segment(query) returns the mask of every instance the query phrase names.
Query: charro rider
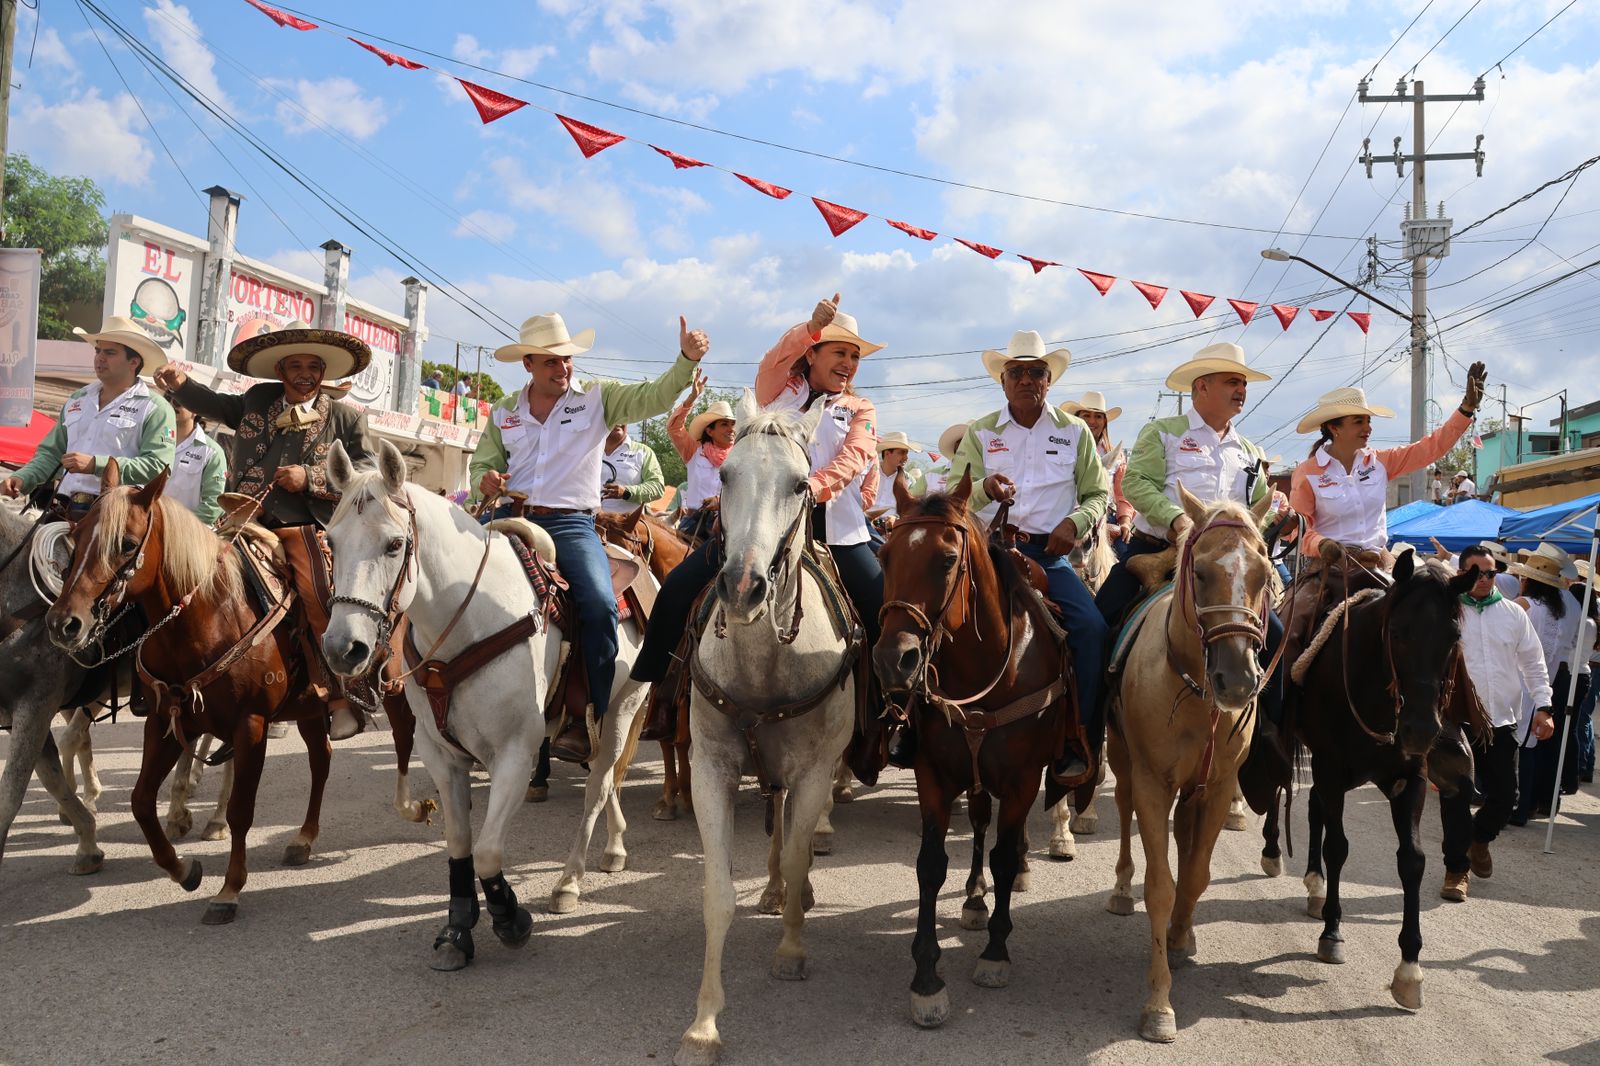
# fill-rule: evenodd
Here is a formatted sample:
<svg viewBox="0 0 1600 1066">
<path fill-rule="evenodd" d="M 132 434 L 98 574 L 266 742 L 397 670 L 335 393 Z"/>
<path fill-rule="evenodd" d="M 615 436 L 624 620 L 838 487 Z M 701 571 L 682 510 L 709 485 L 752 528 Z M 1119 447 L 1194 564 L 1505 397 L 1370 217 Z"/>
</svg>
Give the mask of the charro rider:
<svg viewBox="0 0 1600 1066">
<path fill-rule="evenodd" d="M 669 436 L 686 466 L 685 480 L 679 509 L 678 531 L 693 539 L 704 539 L 710 529 L 710 518 L 715 515 L 720 499 L 719 470 L 733 443 L 736 427 L 733 409 L 726 401 L 713 402 L 690 422 L 689 414 L 707 386 L 708 380 L 703 372 L 697 370 L 689 392 L 670 414 L 666 427 Z"/>
<path fill-rule="evenodd" d="M 1045 570 L 1051 599 L 1060 611 L 1074 663 L 1080 719 L 1085 737 L 1095 737 L 1108 626 L 1096 610 L 1093 597 L 1067 558 L 1073 549 L 1105 516 L 1110 485 L 1092 434 L 1080 418 L 1046 402 L 1050 386 L 1061 379 L 1071 359 L 1067 349 L 1047 350 L 1042 336 L 1034 331 L 1016 331 L 1005 352 L 984 351 L 984 368 L 1002 386 L 1007 402 L 1003 408 L 977 419 L 970 425 L 952 462 L 951 478 L 970 472 L 973 483 L 970 506 L 979 511 L 992 500 L 1011 504 L 1007 522 L 1023 534 L 1017 548 Z M 1052 769 L 1063 782 L 1076 783 L 1092 770 L 1093 753 L 1074 742 Z"/>
<path fill-rule="evenodd" d="M 543 528 L 555 542 L 560 569 L 568 583 L 578 622 L 578 645 L 587 676 L 595 720 L 606 715 L 614 678 L 619 614 L 612 586 L 608 559 L 593 519 L 600 507 L 603 451 L 611 427 L 664 414 L 692 378 L 694 367 L 710 348 L 706 335 L 680 319 L 679 358 L 655 381 L 627 385 L 609 380 L 577 381 L 572 358 L 592 349 L 595 331 L 587 329 L 572 337 L 559 313 L 531 316 L 521 327 L 519 341 L 495 350 L 496 360 L 521 363 L 530 376 L 529 384 L 498 402 L 469 465 L 475 493 L 493 502 L 506 493 L 517 493 L 521 499 L 500 512 L 517 513 Z M 585 762 L 591 753 L 587 721 L 571 715 L 551 746 L 551 754 L 570 761 Z"/>
<path fill-rule="evenodd" d="M 1081 419 L 1091 431 L 1097 450 L 1111 483 L 1111 496 L 1104 527 L 1105 535 L 1111 537 L 1118 559 L 1125 555 L 1125 545 L 1133 533 L 1134 509 L 1123 493 L 1123 481 L 1127 463 L 1127 455 L 1120 445 L 1112 445 L 1108 426 L 1122 414 L 1122 407 L 1108 407 L 1103 392 L 1091 390 L 1085 392 L 1080 399 L 1064 401 L 1060 406 L 1062 410 Z"/>
<path fill-rule="evenodd" d="M 874 550 L 882 545 L 882 534 L 893 528 L 898 515 L 893 483 L 898 480 L 912 497 L 919 497 L 927 493 L 927 478 L 921 470 L 907 465 L 910 451 L 922 451 L 922 445 L 910 440 L 902 430 L 881 435 L 877 445 L 879 477 L 876 512 L 872 524 Z"/>
<path fill-rule="evenodd" d="M 876 642 L 883 591 L 882 572 L 870 547 L 865 510 L 872 505 L 878 487 L 874 455 L 876 410 L 873 404 L 851 388 L 861 360 L 884 346 L 862 340 L 854 317 L 838 311 L 839 294 L 818 303 L 810 319 L 789 329 L 763 358 L 756 377 L 755 398 L 764 410 L 800 412 L 822 403 L 824 412 L 809 449 L 811 468 L 808 488 L 816 504 L 812 518 L 816 538 L 828 545 L 846 592 L 861 621 L 869 648 Z M 708 541 L 669 574 L 657 601 L 643 647 L 632 672 L 634 679 L 656 683 L 661 692 L 651 701 L 649 735 L 661 735 L 673 704 L 662 683 L 687 625 L 693 602 L 716 575 L 718 563 L 713 557 L 714 541 Z"/>
<path fill-rule="evenodd" d="M 170 477 L 163 494 L 181 502 L 207 525 L 213 524 L 222 513 L 218 500 L 225 488 L 227 475 L 227 459 L 220 445 L 208 435 L 200 421 L 193 412 L 174 399 L 171 403 L 175 415 L 177 443 Z"/>
<path fill-rule="evenodd" d="M 666 492 L 659 461 L 652 450 L 628 437 L 626 422 L 612 426 L 605 442 L 602 463 L 602 509 L 609 512 L 626 513 L 660 498 Z"/>
<path fill-rule="evenodd" d="M 96 381 L 71 394 L 58 423 L 41 441 L 32 459 L 0 484 L 0 494 L 11 497 L 31 492 L 51 478 L 57 468 L 65 472 L 57 489 L 67 516 L 75 520 L 85 514 L 101 492 L 101 476 L 109 459 L 116 458 L 122 483 L 143 485 L 172 464 L 174 452 L 174 412 L 165 399 L 152 391 L 141 377 L 156 374 L 168 361 L 155 341 L 129 318 L 111 317 L 96 334 L 74 328 L 74 333 L 94 347 L 93 363 Z"/>
<path fill-rule="evenodd" d="M 157 383 L 194 414 L 221 422 L 235 431 L 234 458 L 227 480 L 228 492 L 259 499 L 259 508 L 246 504 L 235 518 L 253 520 L 277 532 L 287 554 L 307 626 L 307 662 L 321 685 L 330 677 L 320 657 L 320 636 L 327 626 L 328 568 L 319 533 L 330 519 L 340 496 L 327 481 L 325 459 L 335 440 L 341 442 L 354 463 L 370 455 L 365 414 L 332 398 L 324 384 L 357 374 L 371 362 L 369 347 L 351 334 L 294 323 L 281 330 L 259 334 L 237 343 L 227 355 L 228 368 L 247 377 L 263 379 L 240 395 L 219 394 L 170 364 L 157 373 Z M 341 694 L 329 699 L 331 740 L 345 739 L 364 729 L 365 721 Z"/>
</svg>

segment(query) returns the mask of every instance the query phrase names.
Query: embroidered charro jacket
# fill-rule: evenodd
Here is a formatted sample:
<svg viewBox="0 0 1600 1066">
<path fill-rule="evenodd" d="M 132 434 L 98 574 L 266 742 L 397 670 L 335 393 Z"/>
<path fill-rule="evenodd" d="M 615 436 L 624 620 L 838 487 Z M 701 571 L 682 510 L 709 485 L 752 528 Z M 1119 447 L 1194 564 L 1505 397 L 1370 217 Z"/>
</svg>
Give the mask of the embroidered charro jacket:
<svg viewBox="0 0 1600 1066">
<path fill-rule="evenodd" d="M 227 490 L 253 496 L 271 484 L 275 472 L 285 466 L 301 465 L 307 471 L 306 491 L 294 494 L 275 487 L 265 496 L 259 518 L 267 526 L 326 525 L 340 497 L 327 480 L 326 461 L 334 441 L 341 441 L 352 462 L 361 463 L 371 453 L 365 414 L 320 392 L 311 407 L 312 421 L 295 429 L 275 425 L 287 407 L 281 382 L 262 382 L 238 396 L 219 394 L 191 379 L 173 393 L 177 400 L 196 414 L 222 422 L 235 431 Z"/>
</svg>

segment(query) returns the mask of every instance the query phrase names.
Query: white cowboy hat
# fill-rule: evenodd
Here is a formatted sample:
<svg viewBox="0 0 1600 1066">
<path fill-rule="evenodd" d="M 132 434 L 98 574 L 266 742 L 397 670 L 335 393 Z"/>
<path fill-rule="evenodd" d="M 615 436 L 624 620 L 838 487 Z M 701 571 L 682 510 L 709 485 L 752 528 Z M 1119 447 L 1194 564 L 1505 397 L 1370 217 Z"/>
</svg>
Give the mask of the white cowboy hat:
<svg viewBox="0 0 1600 1066">
<path fill-rule="evenodd" d="M 1068 414 L 1077 415 L 1086 410 L 1099 412 L 1105 415 L 1108 424 L 1122 414 L 1122 407 L 1108 407 L 1103 392 L 1090 390 L 1084 393 L 1080 399 L 1066 401 L 1059 405 L 1060 409 Z"/>
<path fill-rule="evenodd" d="M 689 425 L 689 436 L 692 441 L 699 442 L 704 431 L 713 423 L 720 420 L 736 421 L 734 412 L 729 403 L 725 401 L 716 401 L 709 405 L 707 409 L 693 419 Z"/>
<path fill-rule="evenodd" d="M 324 362 L 324 379 L 332 381 L 358 374 L 371 362 L 371 350 L 364 342 L 346 332 L 312 327 L 303 322 L 295 321 L 278 330 L 249 337 L 234 345 L 227 357 L 228 368 L 249 377 L 263 379 L 277 378 L 277 363 L 291 355 L 314 355 Z"/>
<path fill-rule="evenodd" d="M 1481 542 L 1479 546 L 1488 552 L 1492 558 L 1510 563 L 1511 558 L 1511 552 L 1504 544 L 1494 541 Z"/>
<path fill-rule="evenodd" d="M 1299 421 L 1297 433 L 1317 432 L 1324 423 L 1351 415 L 1364 415 L 1383 418 L 1393 418 L 1395 413 L 1392 409 L 1379 405 L 1368 405 L 1363 388 L 1358 387 L 1342 387 L 1323 394 L 1318 400 L 1316 406 Z"/>
<path fill-rule="evenodd" d="M 882 435 L 877 444 L 877 452 L 881 455 L 885 450 L 897 448 L 908 451 L 923 451 L 922 444 L 909 440 L 905 432 L 895 431 Z"/>
<path fill-rule="evenodd" d="M 167 356 L 153 339 L 131 319 L 123 316 L 114 316 L 106 319 L 99 332 L 91 333 L 77 327 L 72 328 L 74 335 L 91 344 L 102 341 L 120 344 L 140 355 L 143 361 L 140 375 L 148 377 L 168 362 Z"/>
<path fill-rule="evenodd" d="M 938 452 L 947 459 L 953 460 L 955 452 L 959 449 L 961 443 L 969 427 L 969 423 L 956 423 L 942 432 L 938 440 Z"/>
<path fill-rule="evenodd" d="M 544 355 L 571 356 L 585 353 L 593 347 L 595 332 L 593 328 L 586 328 L 575 336 L 570 335 L 561 315 L 555 312 L 532 316 L 523 323 L 519 332 L 519 342 L 497 348 L 494 353 L 495 360 L 518 363 L 525 355 Z"/>
<path fill-rule="evenodd" d="M 1246 366 L 1244 348 L 1234 343 L 1222 342 L 1207 346 L 1199 351 L 1194 358 L 1176 368 L 1169 376 L 1166 382 L 1166 388 L 1180 392 L 1188 392 L 1197 378 L 1216 373 L 1241 373 L 1247 381 L 1259 382 L 1271 380 L 1270 375 Z"/>
<path fill-rule="evenodd" d="M 1509 573 L 1563 589 L 1570 581 L 1579 579 L 1579 571 L 1572 556 L 1564 550 L 1548 542 L 1543 542 L 1534 550 L 1520 550 L 1516 560 L 1507 565 Z"/>
<path fill-rule="evenodd" d="M 983 366 L 996 382 L 1001 382 L 1005 366 L 1011 362 L 1045 362 L 1052 382 L 1059 381 L 1070 363 L 1071 354 L 1068 349 L 1062 348 L 1047 352 L 1044 340 L 1037 331 L 1019 330 L 1014 333 L 1004 353 L 988 349 L 982 353 Z"/>
<path fill-rule="evenodd" d="M 836 311 L 832 321 L 822 329 L 819 339 L 813 343 L 812 347 L 831 341 L 843 342 L 857 346 L 863 358 L 883 349 L 884 345 L 866 341 L 860 336 L 856 319 L 850 314 Z"/>
</svg>

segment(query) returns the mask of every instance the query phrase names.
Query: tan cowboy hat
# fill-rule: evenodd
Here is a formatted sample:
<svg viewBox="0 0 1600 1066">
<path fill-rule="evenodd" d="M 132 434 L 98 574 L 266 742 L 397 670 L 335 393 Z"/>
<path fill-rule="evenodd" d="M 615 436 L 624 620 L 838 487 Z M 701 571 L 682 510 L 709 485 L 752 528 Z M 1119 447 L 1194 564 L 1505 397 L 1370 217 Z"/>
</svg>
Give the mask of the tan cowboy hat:
<svg viewBox="0 0 1600 1066">
<path fill-rule="evenodd" d="M 1351 415 L 1364 415 L 1383 418 L 1393 418 L 1395 413 L 1392 409 L 1379 405 L 1368 405 L 1363 388 L 1358 387 L 1342 387 L 1323 394 L 1318 400 L 1316 406 L 1299 421 L 1297 433 L 1317 432 L 1324 423 Z"/>
<path fill-rule="evenodd" d="M 1243 375 L 1247 381 L 1258 382 L 1271 380 L 1271 375 L 1246 367 L 1244 350 L 1241 346 L 1227 341 L 1206 346 L 1199 351 L 1194 358 L 1176 368 L 1167 378 L 1166 387 L 1174 391 L 1188 392 L 1197 378 L 1216 373 L 1238 373 Z"/>
<path fill-rule="evenodd" d="M 99 332 L 91 333 L 77 327 L 72 328 L 73 334 L 92 345 L 99 340 L 123 345 L 143 357 L 141 376 L 151 377 L 155 371 L 168 362 L 168 358 L 155 341 L 131 319 L 123 316 L 114 316 L 106 319 Z"/>
<path fill-rule="evenodd" d="M 883 349 L 884 345 L 866 341 L 860 336 L 856 319 L 848 313 L 836 311 L 832 321 L 822 330 L 818 340 L 813 343 L 812 347 L 831 341 L 843 342 L 857 346 L 863 358 Z"/>
<path fill-rule="evenodd" d="M 315 355 L 324 361 L 324 379 L 333 381 L 359 374 L 371 362 L 371 350 L 363 341 L 343 331 L 310 327 L 305 322 L 295 321 L 281 329 L 252 336 L 234 345 L 226 358 L 229 368 L 250 378 L 276 379 L 278 363 L 291 355 Z"/>
<path fill-rule="evenodd" d="M 1512 557 L 1510 551 L 1504 544 L 1493 541 L 1480 542 L 1480 547 L 1489 553 L 1491 557 L 1498 561 L 1510 562 Z"/>
<path fill-rule="evenodd" d="M 1019 330 L 1014 333 L 1004 353 L 988 349 L 982 353 L 983 366 L 996 382 L 1001 382 L 1005 366 L 1011 362 L 1045 362 L 1052 382 L 1059 381 L 1070 363 L 1071 353 L 1065 348 L 1047 351 L 1043 338 L 1037 331 Z"/>
<path fill-rule="evenodd" d="M 946 458 L 952 460 L 966 434 L 970 423 L 956 423 L 942 432 L 938 440 L 938 452 Z"/>
<path fill-rule="evenodd" d="M 1080 399 L 1066 401 L 1059 405 L 1060 409 L 1068 414 L 1077 415 L 1084 411 L 1096 411 L 1105 415 L 1107 423 L 1115 420 L 1124 410 L 1120 407 L 1108 407 L 1103 392 L 1090 390 L 1084 393 Z"/>
<path fill-rule="evenodd" d="M 735 415 L 729 403 L 722 401 L 716 401 L 709 405 L 707 409 L 692 420 L 688 426 L 689 436 L 692 441 L 699 442 L 704 431 L 713 423 L 720 420 L 736 421 Z"/>
<path fill-rule="evenodd" d="M 1577 574 L 1575 581 L 1579 583 L 1588 582 L 1590 575 L 1590 567 L 1589 562 L 1585 559 L 1575 559 L 1573 564 Z"/>
<path fill-rule="evenodd" d="M 882 435 L 877 444 L 877 451 L 880 455 L 886 450 L 898 448 L 908 451 L 923 451 L 923 446 L 919 443 L 909 440 L 906 434 L 900 431 L 895 431 Z"/>
<path fill-rule="evenodd" d="M 519 342 L 497 348 L 494 353 L 495 360 L 518 363 L 525 355 L 543 355 L 572 356 L 585 353 L 593 347 L 595 332 L 593 328 L 584 329 L 575 336 L 570 335 L 561 315 L 555 312 L 532 316 L 523 323 L 519 332 Z"/>
<path fill-rule="evenodd" d="M 1570 582 L 1578 578 L 1579 572 L 1572 555 L 1553 544 L 1544 541 L 1534 550 L 1520 550 L 1516 560 L 1507 565 L 1509 573 L 1559 588 L 1564 588 Z"/>
</svg>

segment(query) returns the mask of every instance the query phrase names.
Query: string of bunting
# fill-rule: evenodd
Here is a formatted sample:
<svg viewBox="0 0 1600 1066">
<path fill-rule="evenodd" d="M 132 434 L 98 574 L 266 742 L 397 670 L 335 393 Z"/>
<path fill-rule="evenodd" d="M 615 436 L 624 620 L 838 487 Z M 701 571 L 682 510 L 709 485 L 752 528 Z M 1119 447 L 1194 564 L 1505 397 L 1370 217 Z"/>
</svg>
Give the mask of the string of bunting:
<svg viewBox="0 0 1600 1066">
<path fill-rule="evenodd" d="M 438 70 L 461 86 L 484 124 L 492 123 L 527 106 L 554 116 L 566 131 L 586 160 L 628 139 L 626 135 L 602 128 Z M 669 161 L 675 170 L 709 168 L 731 174 L 746 185 L 776 200 L 786 200 L 795 190 L 649 143 L 648 147 Z M 837 238 L 869 218 L 871 213 L 812 196 L 811 200 L 832 235 Z M 243 0 L 281 27 L 301 31 L 318 30 L 320 25 L 257 0 Z M 429 69 L 426 65 L 352 36 L 345 38 L 383 61 L 384 65 L 412 71 Z M 893 228 L 914 239 L 930 242 L 939 237 L 939 232 L 883 216 L 876 216 Z M 1159 309 L 1170 287 L 1129 279 L 1129 284 L 1155 309 Z M 1120 277 L 1082 268 L 1076 269 L 1104 298 Z M 1217 297 L 1182 289 L 1178 292 L 1198 319 Z M 1261 305 L 1257 302 L 1230 298 L 1226 300 L 1243 325 L 1251 323 Z M 953 241 L 993 261 L 1006 254 L 1003 249 L 952 235 Z M 1296 305 L 1272 303 L 1269 308 L 1286 331 L 1302 308 Z M 1061 267 L 1061 262 L 1015 253 L 1015 257 L 1029 264 L 1036 276 L 1049 267 Z M 1345 315 L 1365 333 L 1370 330 L 1371 313 L 1350 311 Z M 1313 320 L 1321 323 L 1339 313 L 1331 309 L 1306 308 Z"/>
</svg>

